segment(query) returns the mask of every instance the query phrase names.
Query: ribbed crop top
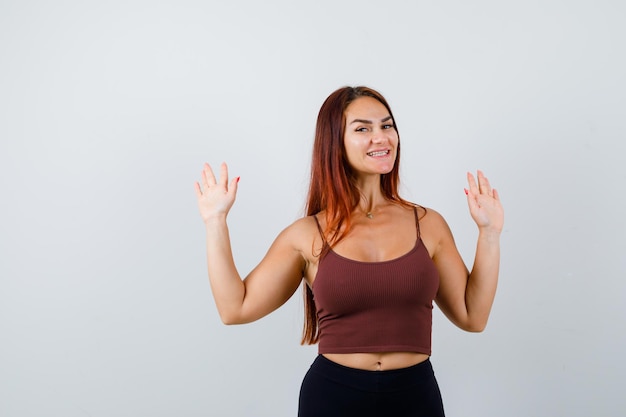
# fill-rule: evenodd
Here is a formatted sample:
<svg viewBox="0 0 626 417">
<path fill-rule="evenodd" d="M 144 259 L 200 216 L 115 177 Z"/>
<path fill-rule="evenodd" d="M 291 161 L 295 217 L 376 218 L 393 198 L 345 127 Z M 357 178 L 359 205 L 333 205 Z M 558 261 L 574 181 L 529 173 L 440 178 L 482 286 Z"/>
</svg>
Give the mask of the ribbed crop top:
<svg viewBox="0 0 626 417">
<path fill-rule="evenodd" d="M 395 259 L 379 262 L 365 262 L 348 259 L 329 249 L 319 261 L 317 273 L 312 287 L 319 323 L 319 353 L 400 352 L 415 352 L 431 355 L 432 308 L 439 284 L 438 272 L 421 239 L 417 212 L 415 208 L 417 228 L 416 244 L 409 252 Z"/>
</svg>

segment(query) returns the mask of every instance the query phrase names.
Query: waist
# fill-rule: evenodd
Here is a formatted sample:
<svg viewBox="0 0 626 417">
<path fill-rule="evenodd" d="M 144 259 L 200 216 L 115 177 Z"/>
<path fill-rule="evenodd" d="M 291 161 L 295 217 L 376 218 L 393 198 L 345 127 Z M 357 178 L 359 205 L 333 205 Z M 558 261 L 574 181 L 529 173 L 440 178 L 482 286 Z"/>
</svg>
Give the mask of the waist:
<svg viewBox="0 0 626 417">
<path fill-rule="evenodd" d="M 429 359 L 429 355 L 423 353 L 409 352 L 373 352 L 371 353 L 325 353 L 321 355 L 327 359 L 337 364 L 350 368 L 371 371 L 378 371 L 395 370 L 410 367 L 421 363 Z"/>
</svg>

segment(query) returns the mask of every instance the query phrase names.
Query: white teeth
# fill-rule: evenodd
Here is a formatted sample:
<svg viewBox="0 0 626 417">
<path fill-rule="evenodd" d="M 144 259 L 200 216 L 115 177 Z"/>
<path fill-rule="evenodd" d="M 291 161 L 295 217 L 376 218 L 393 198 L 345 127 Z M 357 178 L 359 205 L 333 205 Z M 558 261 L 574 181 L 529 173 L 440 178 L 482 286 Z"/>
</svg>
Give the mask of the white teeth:
<svg viewBox="0 0 626 417">
<path fill-rule="evenodd" d="M 387 150 L 385 151 L 381 151 L 366 153 L 370 156 L 381 156 L 386 155 L 390 152 Z"/>
</svg>

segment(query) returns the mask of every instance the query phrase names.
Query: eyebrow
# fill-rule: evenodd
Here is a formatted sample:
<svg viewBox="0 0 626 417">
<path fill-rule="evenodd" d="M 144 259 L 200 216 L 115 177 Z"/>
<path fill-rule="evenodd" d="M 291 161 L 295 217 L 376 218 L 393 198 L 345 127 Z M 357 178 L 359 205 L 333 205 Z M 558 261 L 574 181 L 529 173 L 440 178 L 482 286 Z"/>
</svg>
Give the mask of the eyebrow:
<svg viewBox="0 0 626 417">
<path fill-rule="evenodd" d="M 373 124 L 374 123 L 370 120 L 360 119 L 355 119 L 349 123 L 351 124 L 349 125 L 356 123 Z M 392 119 L 391 115 L 386 117 L 380 120 L 381 123 L 385 122 Z"/>
</svg>

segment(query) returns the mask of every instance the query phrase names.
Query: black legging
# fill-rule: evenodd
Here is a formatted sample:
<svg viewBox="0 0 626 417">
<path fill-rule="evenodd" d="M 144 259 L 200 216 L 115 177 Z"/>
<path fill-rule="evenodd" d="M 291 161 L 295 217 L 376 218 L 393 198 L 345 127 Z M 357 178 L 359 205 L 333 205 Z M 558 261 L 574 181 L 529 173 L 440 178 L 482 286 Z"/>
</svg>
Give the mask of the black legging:
<svg viewBox="0 0 626 417">
<path fill-rule="evenodd" d="M 300 394 L 298 417 L 379 417 L 383 416 L 404 417 L 443 417 L 444 413 L 440 391 L 429 359 L 408 368 L 384 371 L 371 371 L 355 369 L 343 366 L 331 361 L 320 354 L 312 364 L 303 381 Z"/>
</svg>

